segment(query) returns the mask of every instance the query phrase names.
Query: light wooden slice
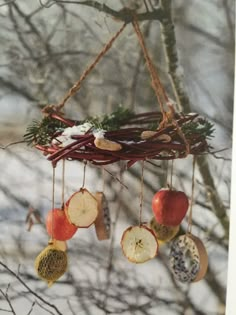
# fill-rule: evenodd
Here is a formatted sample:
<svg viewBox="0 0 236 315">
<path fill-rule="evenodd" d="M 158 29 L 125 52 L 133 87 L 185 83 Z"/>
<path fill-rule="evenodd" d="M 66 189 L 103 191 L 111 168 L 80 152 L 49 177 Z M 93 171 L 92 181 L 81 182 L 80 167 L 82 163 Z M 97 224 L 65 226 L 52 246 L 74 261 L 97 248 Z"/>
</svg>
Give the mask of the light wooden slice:
<svg viewBox="0 0 236 315">
<path fill-rule="evenodd" d="M 98 203 L 98 214 L 97 218 L 94 223 L 95 225 L 95 229 L 98 240 L 106 240 L 110 238 L 110 232 L 111 226 L 110 213 L 107 202 L 106 198 L 103 192 L 96 192 L 95 197 Z"/>
</svg>

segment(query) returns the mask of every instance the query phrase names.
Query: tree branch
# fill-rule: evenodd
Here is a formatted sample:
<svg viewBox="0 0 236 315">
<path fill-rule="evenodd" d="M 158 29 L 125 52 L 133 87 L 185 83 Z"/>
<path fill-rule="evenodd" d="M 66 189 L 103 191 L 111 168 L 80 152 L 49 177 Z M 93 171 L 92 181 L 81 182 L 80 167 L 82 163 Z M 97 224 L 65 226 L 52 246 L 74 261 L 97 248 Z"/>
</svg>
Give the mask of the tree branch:
<svg viewBox="0 0 236 315">
<path fill-rule="evenodd" d="M 169 76 L 178 105 L 180 111 L 191 112 L 191 107 L 189 98 L 186 92 L 183 87 L 182 79 L 182 75 L 179 66 L 179 60 L 176 47 L 176 43 L 175 30 L 172 18 L 171 7 L 171 0 L 160 0 L 160 3 L 163 10 L 163 18 L 161 24 L 162 33 L 165 52 L 166 57 Z M 226 209 L 223 204 L 216 188 L 214 180 L 212 175 L 210 169 L 206 156 L 201 156 L 197 158 L 197 164 L 207 190 L 209 193 L 210 200 L 215 214 L 223 226 L 226 238 L 230 237 L 229 236 L 229 220 L 227 214 Z"/>
<path fill-rule="evenodd" d="M 63 315 L 59 310 L 54 304 L 52 304 L 43 298 L 31 289 L 19 276 L 6 265 L 2 262 L 0 260 L 0 265 L 5 269 L 19 281 L 27 290 L 27 291 L 33 295 L 39 300 L 53 309 L 59 315 Z"/>
<path fill-rule="evenodd" d="M 97 1 L 89 0 L 85 1 L 61 0 L 57 0 L 49 2 L 47 4 L 43 5 L 41 1 L 41 3 L 44 7 L 48 8 L 55 4 L 77 4 L 82 5 L 93 8 L 100 12 L 102 12 L 109 15 L 114 18 L 124 22 L 128 23 L 132 22 L 133 18 L 133 13 L 130 9 L 126 8 L 123 9 L 119 11 L 114 10 L 108 6 L 104 4 Z M 161 21 L 162 19 L 162 10 L 163 9 L 160 8 L 156 9 L 152 10 L 154 11 L 148 11 L 144 13 L 135 14 L 138 21 L 151 20 L 157 20 Z"/>
</svg>

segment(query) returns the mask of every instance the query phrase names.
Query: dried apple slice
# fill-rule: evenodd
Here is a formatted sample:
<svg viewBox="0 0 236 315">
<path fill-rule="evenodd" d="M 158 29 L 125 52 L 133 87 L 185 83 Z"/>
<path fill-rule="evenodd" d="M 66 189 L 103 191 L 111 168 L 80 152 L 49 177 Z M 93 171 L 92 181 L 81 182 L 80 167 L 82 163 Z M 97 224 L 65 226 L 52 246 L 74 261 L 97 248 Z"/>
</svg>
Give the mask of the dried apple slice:
<svg viewBox="0 0 236 315">
<path fill-rule="evenodd" d="M 159 224 L 156 220 L 154 216 L 150 222 L 150 227 L 155 233 L 159 243 L 164 243 L 168 242 L 174 238 L 179 231 L 179 225 L 175 226 L 168 226 L 161 224 Z"/>
<path fill-rule="evenodd" d="M 153 231 L 144 225 L 139 226 L 132 226 L 125 230 L 122 236 L 121 243 L 122 249 L 124 254 L 130 262 L 137 263 L 143 263 L 153 258 L 157 255 L 158 251 L 158 242 L 155 235 Z"/>
<path fill-rule="evenodd" d="M 98 215 L 94 223 L 95 225 L 95 229 L 98 240 L 106 240 L 110 238 L 110 212 L 108 206 L 107 201 L 103 192 L 96 192 L 95 197 L 98 203 Z"/>
<path fill-rule="evenodd" d="M 74 193 L 67 202 L 65 206 L 65 209 L 67 217 L 70 223 L 71 223 L 78 227 L 82 227 L 86 228 L 93 224 L 97 217 L 98 213 L 98 203 L 96 199 L 87 189 L 81 187 L 80 191 Z"/>
</svg>

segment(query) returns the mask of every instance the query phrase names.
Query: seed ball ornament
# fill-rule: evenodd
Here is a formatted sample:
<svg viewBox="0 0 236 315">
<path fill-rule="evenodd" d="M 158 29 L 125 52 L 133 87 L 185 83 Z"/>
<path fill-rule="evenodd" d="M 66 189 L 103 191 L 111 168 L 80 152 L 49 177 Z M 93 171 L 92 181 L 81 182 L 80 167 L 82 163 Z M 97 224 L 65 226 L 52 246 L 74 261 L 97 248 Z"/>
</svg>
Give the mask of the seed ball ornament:
<svg viewBox="0 0 236 315">
<path fill-rule="evenodd" d="M 179 225 L 185 216 L 187 212 L 189 204 L 188 198 L 184 192 L 167 189 L 162 189 L 156 193 L 153 197 L 152 202 L 152 208 L 156 221 L 160 224 L 168 226 L 175 226 Z"/>
<path fill-rule="evenodd" d="M 139 263 L 143 263 L 153 258 L 157 255 L 158 251 L 158 243 L 155 235 L 153 231 L 144 225 L 140 226 L 132 226 L 126 229 L 122 235 L 121 244 L 122 249 L 124 254 L 130 262 L 138 264 Z"/>
<path fill-rule="evenodd" d="M 69 222 L 65 213 L 65 211 L 59 208 L 55 208 L 55 209 L 49 211 L 46 218 L 46 229 L 49 235 L 53 238 L 59 241 L 65 241 L 71 239 L 77 231 L 77 227 Z"/>
<path fill-rule="evenodd" d="M 95 192 L 95 197 L 98 203 L 98 215 L 94 223 L 95 227 L 95 229 L 98 240 L 106 240 L 110 238 L 111 225 L 110 212 L 107 202 L 106 198 L 103 192 Z"/>
<path fill-rule="evenodd" d="M 149 224 L 150 228 L 154 231 L 158 240 L 158 243 L 161 244 L 168 242 L 174 238 L 179 231 L 179 225 L 177 226 L 168 226 L 161 224 L 156 221 L 155 217 L 153 217 Z"/>
<path fill-rule="evenodd" d="M 77 227 L 83 228 L 87 228 L 94 223 L 98 215 L 98 203 L 96 199 L 87 189 L 81 187 L 80 191 L 74 193 L 65 204 L 65 209 L 66 215 L 70 223 L 75 225 Z"/>
<path fill-rule="evenodd" d="M 205 248 L 201 240 L 197 237 L 191 234 L 187 234 L 179 237 L 174 240 L 171 247 L 170 258 L 170 268 L 174 276 L 178 281 L 187 283 L 200 281 L 205 275 L 207 270 L 208 264 L 208 256 Z"/>
<path fill-rule="evenodd" d="M 67 268 L 68 263 L 67 260 L 67 255 L 65 251 L 58 249 L 58 247 L 53 244 L 52 244 L 50 245 L 49 245 L 36 257 L 35 262 L 35 269 L 39 277 L 47 282 L 49 287 L 65 273 Z"/>
</svg>

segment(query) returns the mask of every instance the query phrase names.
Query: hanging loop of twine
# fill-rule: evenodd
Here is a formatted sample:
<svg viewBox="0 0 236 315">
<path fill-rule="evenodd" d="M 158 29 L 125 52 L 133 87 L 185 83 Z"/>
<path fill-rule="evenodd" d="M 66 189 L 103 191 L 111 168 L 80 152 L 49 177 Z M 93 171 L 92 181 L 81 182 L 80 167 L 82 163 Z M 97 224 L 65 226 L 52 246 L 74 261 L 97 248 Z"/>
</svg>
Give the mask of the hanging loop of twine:
<svg viewBox="0 0 236 315">
<path fill-rule="evenodd" d="M 85 185 L 86 171 L 87 161 L 84 161 L 83 177 L 82 188 L 83 189 Z"/>
<path fill-rule="evenodd" d="M 128 23 L 124 23 L 122 26 L 116 33 L 103 48 L 92 63 L 88 66 L 82 74 L 80 78 L 70 89 L 66 94 L 61 102 L 57 105 L 46 105 L 42 111 L 45 114 L 50 114 L 54 112 L 60 113 L 60 112 L 65 105 L 68 100 L 78 92 L 80 88 L 82 83 L 99 62 L 112 46 L 115 41 L 123 31 Z"/>
<path fill-rule="evenodd" d="M 163 116 L 162 122 L 160 123 L 159 128 L 165 127 L 166 124 L 170 123 L 174 125 L 180 137 L 183 141 L 186 147 L 186 157 L 190 152 L 190 146 L 186 138 L 178 124 L 174 118 L 175 112 L 173 106 L 170 101 L 160 80 L 156 69 L 150 57 L 147 49 L 145 45 L 144 39 L 141 31 L 136 17 L 133 12 L 133 19 L 132 23 L 136 33 L 146 61 L 147 67 L 150 73 L 152 86 L 154 91 Z M 165 105 L 168 106 L 168 111 L 163 110 Z"/>
<path fill-rule="evenodd" d="M 190 207 L 189 211 L 188 222 L 187 233 L 191 234 L 192 228 L 192 215 L 193 209 L 192 211 L 194 199 L 195 177 L 195 170 L 196 158 L 197 157 L 193 156 L 192 169 L 192 179 L 191 194 Z"/>
<path fill-rule="evenodd" d="M 157 71 L 150 57 L 145 44 L 144 39 L 137 20 L 135 16 L 135 14 L 132 22 L 133 26 L 138 38 L 140 46 L 141 46 L 147 66 L 148 69 L 151 77 L 152 82 L 152 86 L 154 91 L 163 116 L 163 120 L 166 119 L 166 113 L 164 109 L 164 104 L 168 104 L 169 100 L 158 76 Z"/>
</svg>

